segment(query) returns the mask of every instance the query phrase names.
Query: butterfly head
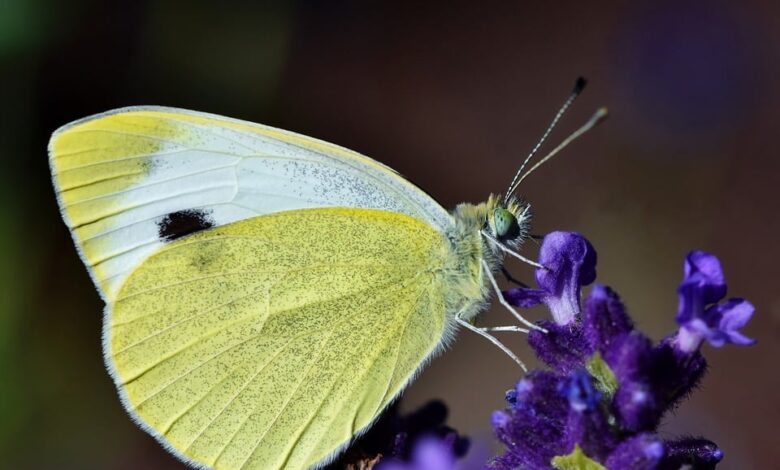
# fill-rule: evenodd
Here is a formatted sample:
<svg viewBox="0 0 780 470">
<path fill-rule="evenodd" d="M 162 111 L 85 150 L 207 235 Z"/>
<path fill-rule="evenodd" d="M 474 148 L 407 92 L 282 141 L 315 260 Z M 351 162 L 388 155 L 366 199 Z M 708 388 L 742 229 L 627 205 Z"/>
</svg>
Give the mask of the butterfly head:
<svg viewBox="0 0 780 470">
<path fill-rule="evenodd" d="M 530 205 L 519 201 L 515 198 L 511 198 L 505 203 L 501 197 L 491 196 L 486 204 L 485 211 L 485 228 L 494 238 L 503 243 L 510 246 L 516 246 L 521 244 L 526 238 L 530 221 Z"/>
</svg>

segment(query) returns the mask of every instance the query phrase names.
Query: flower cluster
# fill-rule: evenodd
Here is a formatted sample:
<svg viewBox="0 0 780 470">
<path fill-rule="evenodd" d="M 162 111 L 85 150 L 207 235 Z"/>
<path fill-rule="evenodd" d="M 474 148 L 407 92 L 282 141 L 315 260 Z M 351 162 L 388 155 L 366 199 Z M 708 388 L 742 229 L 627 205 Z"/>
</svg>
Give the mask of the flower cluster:
<svg viewBox="0 0 780 470">
<path fill-rule="evenodd" d="M 698 438 L 664 440 L 655 433 L 662 416 L 685 398 L 700 381 L 708 366 L 699 349 L 704 340 L 716 347 L 729 343 L 744 345 L 754 342 L 737 331 L 752 317 L 753 306 L 742 298 L 724 301 L 726 285 L 720 263 L 714 255 L 698 251 L 686 256 L 684 279 L 679 288 L 678 331 L 656 344 L 635 328 L 618 295 L 607 286 L 595 285 L 581 306 L 580 288 L 595 281 L 596 253 L 590 243 L 577 233 L 555 232 L 546 236 L 541 247 L 539 263 L 546 267 L 535 272 L 539 289 L 519 288 L 506 291 L 503 296 L 514 305 L 522 307 L 544 304 L 551 310 L 553 321 L 538 322 L 547 332 L 531 331 L 529 341 L 538 357 L 552 369 L 532 371 L 507 393 L 508 409 L 494 413 L 492 421 L 498 438 L 506 445 L 507 451 L 487 464 L 491 469 L 575 469 L 676 469 L 686 465 L 696 468 L 713 468 L 723 457 L 722 451 L 711 441 Z"/>
<path fill-rule="evenodd" d="M 322 470 L 367 470 L 376 468 L 378 470 L 454 470 L 457 460 L 465 455 L 470 445 L 470 441 L 445 424 L 448 412 L 447 407 L 441 402 L 434 399 L 411 413 L 404 415 L 399 414 L 397 402 L 389 407 L 366 433 L 354 441 L 338 459 Z"/>
<path fill-rule="evenodd" d="M 382 460 L 376 470 L 455 470 L 457 467 L 457 456 L 455 452 L 455 446 L 452 436 L 447 436 L 443 438 L 439 438 L 431 435 L 427 435 L 419 438 L 414 444 L 409 457 L 405 459 L 396 457 Z"/>
</svg>

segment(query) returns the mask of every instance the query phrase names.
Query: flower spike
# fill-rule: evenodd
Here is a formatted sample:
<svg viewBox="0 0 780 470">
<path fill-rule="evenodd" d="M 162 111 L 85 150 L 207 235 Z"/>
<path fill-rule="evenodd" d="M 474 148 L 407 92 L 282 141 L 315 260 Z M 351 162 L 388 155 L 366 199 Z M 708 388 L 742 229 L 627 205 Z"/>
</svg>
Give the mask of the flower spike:
<svg viewBox="0 0 780 470">
<path fill-rule="evenodd" d="M 498 470 L 525 468 L 532 470 L 574 469 L 615 470 L 623 469 L 668 470 L 683 468 L 713 469 L 723 457 L 723 452 L 712 442 L 702 438 L 660 439 L 657 430 L 663 416 L 691 393 L 706 372 L 707 363 L 699 348 L 704 340 L 717 347 L 727 344 L 749 345 L 756 342 L 739 332 L 754 314 L 754 305 L 743 299 L 724 300 L 727 286 L 720 261 L 713 255 L 700 251 L 691 252 L 685 259 L 685 276 L 678 289 L 679 307 L 676 318 L 680 330 L 656 344 L 637 329 L 617 294 L 607 286 L 595 285 L 580 308 L 580 288 L 595 280 L 596 252 L 587 240 L 575 233 L 555 232 L 545 236 L 538 261 L 548 269 L 535 272 L 539 288 L 515 288 L 503 293 L 509 303 L 522 308 L 545 303 L 554 319 L 536 322 L 548 332 L 529 331 L 528 339 L 538 358 L 550 367 L 550 371 L 532 371 L 507 394 L 508 409 L 493 413 L 492 423 L 497 436 L 506 446 L 506 452 L 488 462 L 488 468 Z"/>
</svg>

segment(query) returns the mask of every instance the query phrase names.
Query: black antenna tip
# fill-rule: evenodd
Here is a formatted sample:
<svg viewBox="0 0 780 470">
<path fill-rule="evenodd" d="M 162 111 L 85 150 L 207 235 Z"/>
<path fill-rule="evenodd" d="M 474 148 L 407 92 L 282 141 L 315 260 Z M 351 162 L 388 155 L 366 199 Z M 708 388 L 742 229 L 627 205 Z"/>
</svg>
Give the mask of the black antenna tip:
<svg viewBox="0 0 780 470">
<path fill-rule="evenodd" d="M 575 94 L 580 94 L 583 90 L 587 84 L 587 79 L 584 79 L 586 78 L 579 76 L 576 81 L 572 93 Z"/>
</svg>

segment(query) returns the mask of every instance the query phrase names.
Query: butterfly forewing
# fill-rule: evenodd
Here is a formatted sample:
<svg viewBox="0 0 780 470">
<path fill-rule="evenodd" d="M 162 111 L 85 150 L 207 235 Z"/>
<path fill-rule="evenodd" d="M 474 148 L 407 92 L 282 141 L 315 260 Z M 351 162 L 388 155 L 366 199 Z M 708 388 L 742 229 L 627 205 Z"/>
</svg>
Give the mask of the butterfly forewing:
<svg viewBox="0 0 780 470">
<path fill-rule="evenodd" d="M 296 209 L 320 207 L 350 207 L 373 208 L 410 215 L 442 231 L 451 224 L 451 216 L 426 194 L 385 166 L 359 154 L 331 144 L 290 132 L 218 116 L 171 108 L 139 107 L 116 110 L 72 123 L 54 132 L 49 147 L 52 173 L 64 217 L 96 284 L 106 300 L 112 299 L 130 272 L 144 259 L 169 242 L 198 231 L 261 215 Z"/>
</svg>

